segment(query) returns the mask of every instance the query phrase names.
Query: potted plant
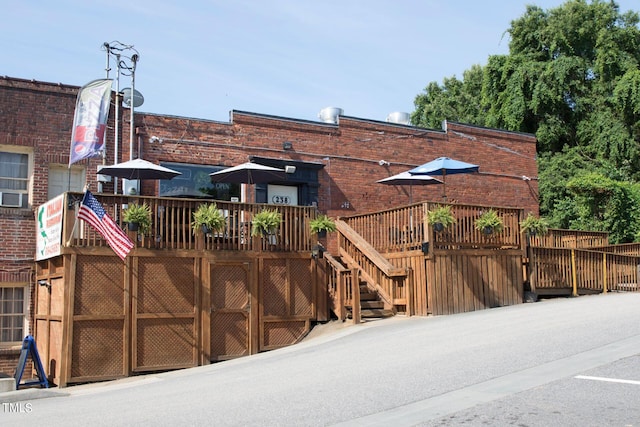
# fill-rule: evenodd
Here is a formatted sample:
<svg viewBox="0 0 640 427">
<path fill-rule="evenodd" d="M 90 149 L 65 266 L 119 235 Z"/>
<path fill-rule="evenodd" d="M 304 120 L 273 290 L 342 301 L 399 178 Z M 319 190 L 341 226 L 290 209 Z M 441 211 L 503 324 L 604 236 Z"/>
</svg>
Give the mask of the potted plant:
<svg viewBox="0 0 640 427">
<path fill-rule="evenodd" d="M 123 221 L 128 223 L 129 230 L 134 231 L 138 231 L 145 235 L 149 231 L 151 224 L 151 208 L 145 203 L 141 204 L 129 204 L 123 213 Z"/>
<path fill-rule="evenodd" d="M 281 213 L 276 210 L 263 209 L 263 210 L 253 216 L 252 223 L 252 230 L 251 232 L 252 236 L 264 236 L 273 235 L 283 219 Z"/>
<path fill-rule="evenodd" d="M 216 203 L 205 204 L 198 205 L 198 208 L 193 212 L 192 217 L 193 220 L 191 224 L 194 233 L 201 229 L 205 235 L 215 231 L 219 231 L 224 228 L 226 221 L 225 217 L 222 211 L 218 209 Z"/>
<path fill-rule="evenodd" d="M 476 229 L 481 231 L 486 234 L 490 234 L 494 232 L 498 233 L 503 230 L 503 221 L 494 209 L 490 209 L 483 213 L 480 217 L 475 220 L 475 225 Z"/>
<path fill-rule="evenodd" d="M 317 216 L 317 217 L 310 221 L 310 232 L 318 234 L 318 237 L 325 237 L 327 232 L 335 232 L 336 228 L 335 222 L 331 218 L 324 214 L 322 214 Z"/>
<path fill-rule="evenodd" d="M 427 222 L 432 225 L 435 231 L 438 232 L 442 231 L 446 228 L 455 223 L 456 220 L 451 210 L 451 205 L 441 205 L 434 209 L 427 212 L 426 217 Z"/>
<path fill-rule="evenodd" d="M 540 217 L 535 217 L 530 211 L 527 216 L 524 220 L 520 222 L 521 232 L 526 234 L 528 236 L 543 235 L 548 232 L 548 223 L 545 219 Z"/>
</svg>

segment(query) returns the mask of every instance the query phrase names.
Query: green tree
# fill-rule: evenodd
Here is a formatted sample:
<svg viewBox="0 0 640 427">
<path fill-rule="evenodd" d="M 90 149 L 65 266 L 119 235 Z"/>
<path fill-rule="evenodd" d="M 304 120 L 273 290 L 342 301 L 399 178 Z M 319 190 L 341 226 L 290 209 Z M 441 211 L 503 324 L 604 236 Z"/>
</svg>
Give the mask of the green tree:
<svg viewBox="0 0 640 427">
<path fill-rule="evenodd" d="M 623 220 L 609 215 L 626 215 L 621 209 L 611 211 L 612 207 L 625 207 L 627 199 L 632 199 L 636 182 L 640 181 L 640 35 L 638 12 L 630 11 L 622 14 L 614 1 L 569 0 L 559 7 L 547 10 L 528 5 L 523 16 L 512 21 L 506 32 L 510 35 L 509 54 L 490 56 L 485 67 L 474 65 L 460 82 L 454 78 L 444 80 L 443 87 L 433 81 L 415 100 L 416 110 L 412 116 L 413 124 L 432 127 L 446 119 L 485 126 L 535 134 L 538 142 L 540 205 L 542 214 L 556 227 L 619 227 Z M 572 178 L 582 177 L 591 172 L 595 172 L 612 181 L 608 199 L 589 197 L 565 185 Z M 617 230 L 616 239 L 627 242 L 630 234 Z M 591 214 L 606 211 L 608 216 Z"/>
</svg>

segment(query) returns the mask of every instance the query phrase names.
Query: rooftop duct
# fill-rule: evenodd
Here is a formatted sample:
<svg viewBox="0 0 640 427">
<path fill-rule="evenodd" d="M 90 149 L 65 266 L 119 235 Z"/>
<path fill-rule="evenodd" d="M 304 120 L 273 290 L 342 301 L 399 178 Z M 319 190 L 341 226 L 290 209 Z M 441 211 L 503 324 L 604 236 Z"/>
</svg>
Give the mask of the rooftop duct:
<svg viewBox="0 0 640 427">
<path fill-rule="evenodd" d="M 338 122 L 338 116 L 343 115 L 343 109 L 335 107 L 326 107 L 321 110 L 318 115 L 318 118 L 322 121 L 326 123 L 334 123 L 334 124 Z"/>
<path fill-rule="evenodd" d="M 390 123 L 393 123 L 406 125 L 410 125 L 410 114 L 405 112 L 392 112 L 387 116 L 386 121 Z"/>
</svg>

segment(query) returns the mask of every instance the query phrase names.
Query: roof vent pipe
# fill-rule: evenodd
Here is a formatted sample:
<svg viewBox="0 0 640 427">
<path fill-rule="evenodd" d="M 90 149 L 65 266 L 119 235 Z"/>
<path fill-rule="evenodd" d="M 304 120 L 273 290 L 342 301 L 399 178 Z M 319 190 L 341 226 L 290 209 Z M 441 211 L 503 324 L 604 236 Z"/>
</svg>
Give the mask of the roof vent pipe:
<svg viewBox="0 0 640 427">
<path fill-rule="evenodd" d="M 406 125 L 410 125 L 410 114 L 406 112 L 392 112 L 387 116 L 386 121 L 390 123 L 401 124 Z"/>
<path fill-rule="evenodd" d="M 321 110 L 318 115 L 318 118 L 322 121 L 326 123 L 334 123 L 334 124 L 338 122 L 338 116 L 343 115 L 343 109 L 335 107 L 326 107 Z"/>
</svg>

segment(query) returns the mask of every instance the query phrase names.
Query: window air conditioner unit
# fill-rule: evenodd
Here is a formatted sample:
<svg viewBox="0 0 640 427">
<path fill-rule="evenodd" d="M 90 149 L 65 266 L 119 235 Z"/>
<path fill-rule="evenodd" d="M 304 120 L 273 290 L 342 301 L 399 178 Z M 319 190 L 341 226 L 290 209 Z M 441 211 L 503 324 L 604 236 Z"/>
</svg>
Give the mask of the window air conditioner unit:
<svg viewBox="0 0 640 427">
<path fill-rule="evenodd" d="M 22 207 L 23 205 L 22 203 L 24 194 L 15 192 L 0 192 L 0 206 L 5 207 Z"/>
</svg>

